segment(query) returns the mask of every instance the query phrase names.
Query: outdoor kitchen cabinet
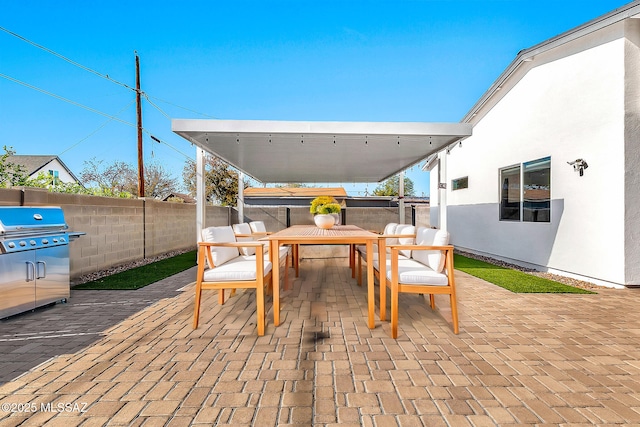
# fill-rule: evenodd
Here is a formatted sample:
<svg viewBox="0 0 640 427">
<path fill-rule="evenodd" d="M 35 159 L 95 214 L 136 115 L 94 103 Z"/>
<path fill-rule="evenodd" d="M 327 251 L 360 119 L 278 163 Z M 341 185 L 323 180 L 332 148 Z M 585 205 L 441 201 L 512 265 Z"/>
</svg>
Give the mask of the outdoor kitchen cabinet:
<svg viewBox="0 0 640 427">
<path fill-rule="evenodd" d="M 64 301 L 70 297 L 69 241 L 86 233 L 80 232 L 70 232 L 64 218 L 64 213 L 60 207 L 46 206 L 29 207 L 21 206 L 14 207 L 0 206 L 0 319 L 59 301 Z"/>
<path fill-rule="evenodd" d="M 7 254 L 0 256 L 0 273 L 3 277 L 0 287 L 0 318 L 6 317 L 69 298 L 70 294 L 69 279 L 69 265 L 67 261 L 69 254 L 69 245 L 64 245 Z"/>
</svg>

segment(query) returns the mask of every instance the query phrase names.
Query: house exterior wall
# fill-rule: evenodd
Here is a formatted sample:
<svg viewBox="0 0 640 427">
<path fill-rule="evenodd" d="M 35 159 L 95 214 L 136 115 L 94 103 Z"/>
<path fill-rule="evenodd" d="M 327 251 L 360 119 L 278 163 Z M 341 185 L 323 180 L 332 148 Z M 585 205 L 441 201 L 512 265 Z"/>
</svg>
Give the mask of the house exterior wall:
<svg viewBox="0 0 640 427">
<path fill-rule="evenodd" d="M 30 176 L 32 178 L 36 178 L 40 172 L 47 174 L 49 170 L 56 171 L 58 172 L 60 181 L 66 183 L 73 183 L 77 182 L 76 180 L 58 160 L 56 158 Z"/>
<path fill-rule="evenodd" d="M 446 160 L 447 222 L 454 246 L 541 268 L 592 279 L 599 283 L 626 284 L 625 260 L 625 52 L 629 50 L 624 35 L 624 23 L 618 23 L 536 56 L 532 63 L 524 63 L 520 72 L 500 94 L 499 100 L 475 122 L 472 136 L 452 149 Z M 551 221 L 538 223 L 499 220 L 500 185 L 499 176 L 501 168 L 547 157 L 551 157 Z M 586 160 L 589 166 L 582 177 L 567 163 L 580 158 Z M 451 180 L 468 176 L 468 189 L 452 191 Z M 432 169 L 431 182 L 437 182 L 438 167 Z M 437 203 L 432 196 L 432 207 Z"/>
<path fill-rule="evenodd" d="M 640 19 L 629 19 L 625 24 L 625 130 L 624 134 L 625 164 L 625 216 L 624 220 L 625 228 L 625 276 L 627 285 L 640 285 L 640 196 L 639 192 L 640 186 L 640 84 L 639 80 L 640 72 Z"/>
</svg>

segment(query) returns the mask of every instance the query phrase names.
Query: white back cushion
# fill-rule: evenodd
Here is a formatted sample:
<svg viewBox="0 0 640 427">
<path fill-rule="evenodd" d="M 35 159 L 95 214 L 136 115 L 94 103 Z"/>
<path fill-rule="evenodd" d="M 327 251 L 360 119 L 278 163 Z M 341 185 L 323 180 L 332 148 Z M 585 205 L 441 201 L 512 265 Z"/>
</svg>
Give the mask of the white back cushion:
<svg viewBox="0 0 640 427">
<path fill-rule="evenodd" d="M 396 234 L 396 229 L 398 225 L 397 223 L 390 223 L 385 226 L 384 232 L 383 230 L 383 235 L 392 235 Z M 386 245 L 397 244 L 398 244 L 398 239 L 396 238 L 388 238 L 390 239 L 386 239 Z"/>
<path fill-rule="evenodd" d="M 415 226 L 411 225 L 403 224 L 398 224 L 395 230 L 395 235 L 405 235 L 410 236 L 405 238 L 398 238 L 398 244 L 403 245 L 413 245 L 415 242 L 414 236 L 415 234 Z M 400 253 L 407 257 L 411 257 L 411 250 L 401 250 Z"/>
<path fill-rule="evenodd" d="M 388 223 L 385 227 L 383 231 L 383 234 L 387 235 L 391 235 L 395 234 L 395 230 L 398 224 L 396 223 Z"/>
<path fill-rule="evenodd" d="M 433 246 L 439 246 L 448 245 L 449 241 L 449 233 L 443 230 L 427 228 L 428 227 L 418 227 L 416 235 L 416 245 Z M 441 273 L 443 271 L 445 262 L 445 257 L 442 251 L 436 250 L 414 250 L 412 256 L 414 259 L 428 266 L 437 273 Z"/>
<path fill-rule="evenodd" d="M 251 235 L 251 226 L 247 223 L 243 223 L 239 224 L 233 224 L 233 230 L 236 234 Z M 254 247 L 242 247 L 239 252 L 244 255 L 249 256 L 254 255 L 256 251 Z M 252 241 L 255 240 L 251 237 L 235 237 L 238 242 Z"/>
<path fill-rule="evenodd" d="M 249 223 L 251 230 L 256 233 L 266 233 L 267 231 L 265 225 L 263 221 L 254 221 Z"/>
<path fill-rule="evenodd" d="M 229 243 L 236 242 L 235 235 L 231 226 L 219 226 L 217 227 L 209 227 L 202 230 L 202 239 L 206 242 Z M 212 260 L 215 266 L 221 265 L 230 260 L 239 256 L 238 248 L 234 247 L 211 247 Z"/>
</svg>

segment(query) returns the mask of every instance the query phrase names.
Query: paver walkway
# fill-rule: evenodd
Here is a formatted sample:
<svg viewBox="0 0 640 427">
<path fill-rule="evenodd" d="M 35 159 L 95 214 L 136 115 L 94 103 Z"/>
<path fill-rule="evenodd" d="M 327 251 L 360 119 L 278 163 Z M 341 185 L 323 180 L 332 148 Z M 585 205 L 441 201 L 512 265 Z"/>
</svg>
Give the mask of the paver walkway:
<svg viewBox="0 0 640 427">
<path fill-rule="evenodd" d="M 447 298 L 436 298 L 440 312 L 433 312 L 419 295 L 401 295 L 399 340 L 389 338 L 389 323 L 377 321 L 374 331 L 366 327 L 366 287 L 357 287 L 343 258 L 305 260 L 291 290 L 283 293 L 282 325 L 274 329 L 270 311 L 265 337 L 256 337 L 253 293 L 240 291 L 223 306 L 218 306 L 215 292 L 206 292 L 200 329 L 192 331 L 193 292 L 175 292 L 193 279 L 190 271 L 155 284 L 145 292 L 136 291 L 113 296 L 113 292 L 73 291 L 71 302 L 0 323 L 0 347 L 4 382 L 0 387 L 0 426 L 185 426 L 192 425 L 245 426 L 383 426 L 640 425 L 640 333 L 639 290 L 602 290 L 596 295 L 515 294 L 457 271 L 461 334 L 452 334 Z M 75 336 L 11 341 L 25 330 L 31 333 L 54 332 L 64 326 Z M 54 358 L 38 365 L 39 360 L 27 361 L 31 352 Z M 31 369 L 14 379 L 11 374 L 21 369 Z M 4 369 L 6 359 L 13 367 Z"/>
</svg>

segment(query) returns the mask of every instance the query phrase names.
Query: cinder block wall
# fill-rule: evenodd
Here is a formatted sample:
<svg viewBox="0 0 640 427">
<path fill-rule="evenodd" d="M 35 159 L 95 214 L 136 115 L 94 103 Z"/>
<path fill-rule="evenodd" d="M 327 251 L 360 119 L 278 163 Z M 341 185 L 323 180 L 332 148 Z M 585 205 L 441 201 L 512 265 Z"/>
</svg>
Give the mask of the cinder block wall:
<svg viewBox="0 0 640 427">
<path fill-rule="evenodd" d="M 304 225 L 313 224 L 313 217 L 307 207 L 293 206 L 289 207 L 283 206 L 258 207 L 253 206 L 246 206 L 244 210 L 244 222 L 257 221 L 264 221 L 268 231 L 277 231 L 287 227 L 287 209 L 289 213 L 289 225 Z M 350 207 L 343 210 L 346 224 L 355 225 L 365 229 L 380 232 L 384 230 L 385 225 L 391 222 L 399 222 L 399 207 L 386 207 L 363 208 Z M 429 226 L 429 206 L 415 206 L 415 226 Z M 412 224 L 412 207 L 408 205 L 405 209 L 405 224 Z"/>
<path fill-rule="evenodd" d="M 70 243 L 70 273 L 72 280 L 82 275 L 98 271 L 132 261 L 154 256 L 171 251 L 196 248 L 196 205 L 164 202 L 148 199 L 121 199 L 73 194 L 52 193 L 42 189 L 25 188 L 23 189 L 0 189 L 0 205 L 9 206 L 60 206 L 64 211 L 65 219 L 71 231 L 85 232 L 86 234 Z M 229 225 L 231 208 L 216 206 L 207 206 L 206 219 L 208 225 Z"/>
<path fill-rule="evenodd" d="M 196 248 L 196 205 L 165 202 L 149 199 L 123 199 L 60 193 L 51 193 L 42 189 L 29 188 L 15 189 L 0 189 L 0 206 L 60 206 L 71 231 L 85 232 L 85 235 L 70 243 L 70 272 L 72 280 L 82 275 L 102 270 L 128 262 L 154 256 L 175 250 Z M 291 225 L 314 224 L 308 207 L 290 207 L 282 206 L 264 207 L 246 206 L 244 212 L 244 221 L 262 220 L 268 231 L 276 231 L 287 228 L 287 214 Z M 388 222 L 398 222 L 398 208 L 347 208 L 345 212 L 346 224 L 353 224 L 368 230 L 382 231 Z M 240 222 L 236 208 L 216 206 L 207 206 L 205 216 L 205 226 L 221 226 Z M 429 208 L 420 206 L 416 211 L 416 225 L 429 226 Z M 405 222 L 410 224 L 412 220 L 412 208 L 407 206 Z"/>
</svg>

